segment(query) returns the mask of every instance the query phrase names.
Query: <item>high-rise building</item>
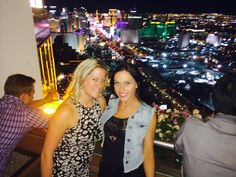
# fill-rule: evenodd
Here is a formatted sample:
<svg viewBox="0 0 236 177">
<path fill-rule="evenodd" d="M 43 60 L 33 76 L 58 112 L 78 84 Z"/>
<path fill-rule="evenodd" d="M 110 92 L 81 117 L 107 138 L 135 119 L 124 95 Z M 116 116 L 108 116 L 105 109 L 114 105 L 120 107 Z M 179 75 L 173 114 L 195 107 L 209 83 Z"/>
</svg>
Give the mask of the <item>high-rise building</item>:
<svg viewBox="0 0 236 177">
<path fill-rule="evenodd" d="M 110 28 L 112 25 L 111 20 L 111 16 L 110 16 L 106 13 L 104 14 L 102 14 L 101 23 L 102 23 L 104 27 Z"/>
<path fill-rule="evenodd" d="M 149 23 L 148 24 L 148 25 L 143 28 L 139 30 L 139 36 L 144 37 L 153 37 L 166 38 L 172 36 L 176 34 L 176 26 L 175 22 L 169 21 L 171 22 L 163 22 L 153 21 Z"/>
<path fill-rule="evenodd" d="M 98 24 L 100 20 L 100 16 L 98 10 L 96 10 L 96 17 L 95 22 Z"/>
<path fill-rule="evenodd" d="M 60 31 L 63 32 L 68 32 L 68 24 L 69 26 L 68 21 L 68 15 L 66 11 L 66 8 L 62 8 L 62 10 L 60 18 Z"/>
<path fill-rule="evenodd" d="M 191 35 L 190 32 L 183 32 L 181 33 L 180 33 L 178 41 L 178 48 L 182 49 L 183 48 L 187 47 L 189 44 L 190 39 Z"/>
<path fill-rule="evenodd" d="M 130 29 L 122 29 L 120 30 L 121 36 L 121 41 L 124 43 L 138 43 L 139 41 L 138 30 Z"/>
<path fill-rule="evenodd" d="M 142 18 L 141 14 L 138 14 L 136 10 L 131 10 L 127 17 L 128 25 L 128 29 L 140 29 L 138 28 L 142 27 Z"/>
<path fill-rule="evenodd" d="M 86 9 L 84 7 L 80 7 L 82 8 L 78 9 L 78 25 L 77 29 L 83 28 L 83 29 L 88 27 L 88 20 L 86 14 Z"/>
<path fill-rule="evenodd" d="M 220 45 L 221 44 L 221 40 L 222 40 L 218 34 L 209 33 L 206 39 L 206 43 L 214 45 L 216 47 Z"/>
<path fill-rule="evenodd" d="M 117 9 L 109 9 L 109 13 L 108 14 L 110 17 L 111 22 L 111 26 L 115 26 L 115 25 L 117 21 L 118 14 Z"/>
<path fill-rule="evenodd" d="M 84 32 L 82 28 L 79 29 L 74 32 L 75 37 L 76 35 L 77 42 L 77 46 L 76 51 L 80 53 L 83 53 L 85 48 L 84 46 L 85 44 L 84 36 Z"/>
</svg>

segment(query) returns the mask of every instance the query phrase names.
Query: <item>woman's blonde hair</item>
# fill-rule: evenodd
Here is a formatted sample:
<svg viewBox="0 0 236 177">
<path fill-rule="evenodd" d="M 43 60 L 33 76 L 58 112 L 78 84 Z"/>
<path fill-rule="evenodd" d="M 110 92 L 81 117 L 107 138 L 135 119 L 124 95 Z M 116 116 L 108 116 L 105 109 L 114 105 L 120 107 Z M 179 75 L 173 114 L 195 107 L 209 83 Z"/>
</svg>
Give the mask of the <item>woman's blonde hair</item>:
<svg viewBox="0 0 236 177">
<path fill-rule="evenodd" d="M 105 70 L 107 73 L 107 69 L 106 67 L 100 60 L 94 59 L 86 59 L 78 65 L 73 74 L 72 79 L 66 91 L 66 97 L 71 97 L 74 99 L 72 100 L 78 101 L 80 95 L 80 91 L 82 87 L 83 83 L 90 73 L 96 68 L 101 68 Z"/>
</svg>

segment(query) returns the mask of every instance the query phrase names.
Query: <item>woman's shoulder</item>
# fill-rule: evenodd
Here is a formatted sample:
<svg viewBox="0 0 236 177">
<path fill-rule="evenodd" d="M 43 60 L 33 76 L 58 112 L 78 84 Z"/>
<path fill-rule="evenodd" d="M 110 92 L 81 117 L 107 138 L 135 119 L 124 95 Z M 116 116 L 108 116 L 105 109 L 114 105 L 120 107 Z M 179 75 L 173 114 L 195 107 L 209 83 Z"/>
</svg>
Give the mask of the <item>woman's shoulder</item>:
<svg viewBox="0 0 236 177">
<path fill-rule="evenodd" d="M 152 119 L 155 112 L 155 109 L 147 104 L 143 102 L 142 102 L 140 107 L 138 111 L 137 112 L 137 116 L 140 117 L 143 121 L 143 117 L 146 117 L 146 119 L 144 119 L 148 121 Z"/>
<path fill-rule="evenodd" d="M 65 125 L 63 126 L 72 127 L 75 123 L 73 122 L 77 122 L 78 116 L 76 109 L 74 104 L 68 100 L 65 100 L 58 108 L 55 113 L 51 120 L 51 122 L 57 123 L 62 125 L 63 124 Z"/>
<path fill-rule="evenodd" d="M 154 108 L 144 102 L 142 102 L 141 105 L 141 109 L 146 111 L 150 111 L 153 112 L 154 110 Z"/>
<path fill-rule="evenodd" d="M 67 116 L 73 114 L 73 112 L 77 111 L 76 110 L 75 105 L 68 99 L 69 100 L 65 100 L 58 108 L 56 112 L 56 114 L 58 114 L 62 116 Z"/>
<path fill-rule="evenodd" d="M 67 109 L 71 109 L 75 108 L 75 103 L 69 99 L 68 99 L 64 100 L 64 102 L 58 107 L 61 108 Z"/>
</svg>

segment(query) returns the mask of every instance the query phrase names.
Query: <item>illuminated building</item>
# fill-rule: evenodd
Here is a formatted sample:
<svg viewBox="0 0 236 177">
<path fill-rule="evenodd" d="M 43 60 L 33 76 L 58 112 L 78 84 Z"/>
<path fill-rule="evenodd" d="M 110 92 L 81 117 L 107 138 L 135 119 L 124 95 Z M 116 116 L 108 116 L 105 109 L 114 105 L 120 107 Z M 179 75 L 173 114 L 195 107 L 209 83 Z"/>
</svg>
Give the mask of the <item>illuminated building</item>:
<svg viewBox="0 0 236 177">
<path fill-rule="evenodd" d="M 69 26 L 68 21 L 68 15 L 66 11 L 66 8 L 62 8 L 62 10 L 60 18 L 60 31 L 63 32 L 68 32 L 68 24 Z"/>
<path fill-rule="evenodd" d="M 98 25 L 99 22 L 99 18 L 100 20 L 98 10 L 96 10 L 96 17 L 95 21 Z"/>
<path fill-rule="evenodd" d="M 106 27 L 110 28 L 111 26 L 115 26 L 116 23 L 118 18 L 118 13 L 117 9 L 109 9 L 108 15 L 107 13 L 102 14 L 101 20 L 102 22 L 100 23 L 103 23 L 103 26 Z"/>
<path fill-rule="evenodd" d="M 111 21 L 111 26 L 114 26 L 117 21 L 117 17 L 118 13 L 117 14 L 117 9 L 109 9 L 109 13 L 108 13 L 110 17 Z"/>
<path fill-rule="evenodd" d="M 78 11 L 78 22 L 77 29 L 83 28 L 87 28 L 88 26 L 88 20 L 86 16 L 86 9 L 83 7 L 81 7 Z"/>
<path fill-rule="evenodd" d="M 106 27 L 110 28 L 111 26 L 111 16 L 110 16 L 106 13 L 101 15 L 103 16 L 102 17 L 101 20 L 102 18 L 101 23 L 102 23 L 104 27 Z"/>
<path fill-rule="evenodd" d="M 129 23 L 124 21 L 120 21 L 115 24 L 117 25 L 115 25 L 117 29 L 127 29 L 128 24 Z"/>
<path fill-rule="evenodd" d="M 72 25 L 72 31 L 75 31 L 78 27 L 79 26 L 78 13 L 76 8 L 74 8 L 74 12 L 73 10 L 71 17 Z"/>
<path fill-rule="evenodd" d="M 206 39 L 206 43 L 214 45 L 216 47 L 220 45 L 221 43 L 221 38 L 218 36 L 220 35 L 209 33 Z"/>
<path fill-rule="evenodd" d="M 115 33 L 115 28 L 116 27 L 112 26 L 110 28 L 110 35 L 113 37 Z"/>
<path fill-rule="evenodd" d="M 179 48 L 181 48 L 179 49 L 187 47 L 189 44 L 190 39 L 191 35 L 189 32 L 183 32 L 181 33 L 180 33 L 178 41 L 178 45 L 177 43 L 178 47 Z"/>
<path fill-rule="evenodd" d="M 74 33 L 77 37 L 77 50 L 76 51 L 80 53 L 83 53 L 85 48 L 84 46 L 85 44 L 84 35 L 84 31 L 81 29 L 78 30 Z"/>
<path fill-rule="evenodd" d="M 30 6 L 33 8 L 39 8 L 40 9 L 41 8 L 42 10 L 43 6 L 42 0 L 30 0 Z"/>
<path fill-rule="evenodd" d="M 152 22 L 151 22 L 145 27 L 139 30 L 139 36 L 142 37 L 153 37 L 166 38 L 172 36 L 176 34 L 176 26 L 175 22 L 172 21 L 168 22 L 158 22 L 154 21 Z"/>
<path fill-rule="evenodd" d="M 123 21 L 118 21 L 115 25 L 116 28 L 115 33 L 117 36 L 121 36 L 120 35 L 122 29 L 127 29 L 128 23 L 129 22 Z"/>
<path fill-rule="evenodd" d="M 46 6 L 43 8 L 47 9 L 47 10 L 49 13 L 51 17 L 56 17 L 56 10 L 57 6 L 47 6 L 49 7 Z"/>
<path fill-rule="evenodd" d="M 52 19 L 48 19 L 49 27 L 51 32 L 60 32 L 60 20 L 59 19 L 51 18 Z"/>
<path fill-rule="evenodd" d="M 122 12 L 119 10 L 117 10 L 117 21 L 122 21 Z"/>
<path fill-rule="evenodd" d="M 139 39 L 138 34 L 138 30 L 128 29 L 121 29 L 121 34 L 120 38 L 121 36 L 121 41 L 124 43 L 138 43 L 139 40 L 137 39 Z"/>
<path fill-rule="evenodd" d="M 135 11 L 133 10 L 134 11 L 130 11 L 130 13 L 129 13 L 127 18 L 128 24 L 128 29 L 139 29 L 142 25 L 142 16 Z"/>
</svg>

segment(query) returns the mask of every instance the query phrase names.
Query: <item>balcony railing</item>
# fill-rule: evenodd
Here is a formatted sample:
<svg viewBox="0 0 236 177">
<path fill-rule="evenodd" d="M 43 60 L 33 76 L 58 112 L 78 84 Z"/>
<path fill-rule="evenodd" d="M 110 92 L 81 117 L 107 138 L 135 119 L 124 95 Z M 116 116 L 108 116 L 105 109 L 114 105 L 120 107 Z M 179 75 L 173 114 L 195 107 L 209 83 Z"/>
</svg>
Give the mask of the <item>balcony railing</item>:
<svg viewBox="0 0 236 177">
<path fill-rule="evenodd" d="M 154 142 L 155 148 L 156 170 L 156 177 L 180 177 L 181 175 L 181 170 L 180 159 L 181 157 L 176 154 L 174 150 L 174 146 L 172 143 L 156 140 Z M 14 173 L 17 174 L 22 177 L 30 177 L 33 171 L 35 177 L 39 177 L 40 175 L 39 171 L 40 166 L 39 159 L 40 159 L 39 155 L 41 152 L 41 148 L 43 144 L 45 132 L 37 130 L 27 134 L 18 146 L 21 149 L 34 154 L 35 155 L 32 161 L 28 163 L 26 164 L 28 165 L 17 164 L 22 168 Z M 91 177 L 97 177 L 98 170 L 101 157 L 101 147 L 99 143 L 96 147 L 94 156 L 90 164 L 90 169 Z M 23 152 L 23 155 L 31 157 L 28 153 L 24 154 Z M 15 153 L 18 154 L 20 153 Z M 18 162 L 13 162 L 16 163 Z"/>
<path fill-rule="evenodd" d="M 171 143 L 157 140 L 154 140 L 154 145 L 162 147 L 167 149 L 174 150 L 174 145 Z"/>
</svg>

